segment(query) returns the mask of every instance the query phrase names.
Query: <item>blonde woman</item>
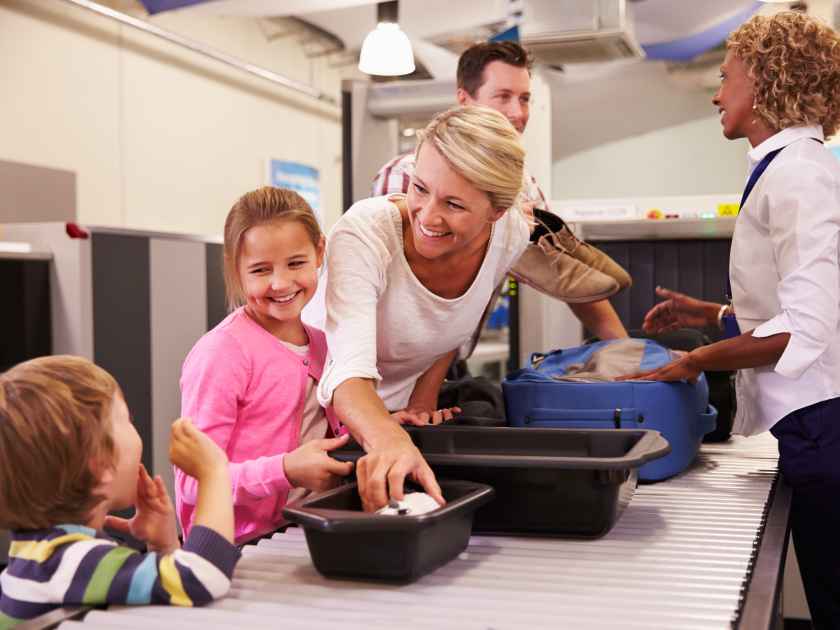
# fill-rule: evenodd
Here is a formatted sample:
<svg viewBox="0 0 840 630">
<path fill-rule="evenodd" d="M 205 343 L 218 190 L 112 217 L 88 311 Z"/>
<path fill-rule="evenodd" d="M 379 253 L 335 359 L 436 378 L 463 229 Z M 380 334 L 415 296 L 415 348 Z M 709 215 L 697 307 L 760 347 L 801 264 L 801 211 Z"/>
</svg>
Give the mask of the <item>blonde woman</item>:
<svg viewBox="0 0 840 630">
<path fill-rule="evenodd" d="M 339 221 L 329 236 L 327 253 L 326 330 L 330 358 L 318 389 L 320 403 L 333 404 L 338 414 L 368 453 L 357 465 L 357 475 L 364 504 L 370 510 L 386 503 L 389 496 L 402 499 L 404 478 L 410 475 L 441 503 L 443 499 L 432 472 L 394 417 L 406 423 L 438 422 L 451 416 L 452 410 L 437 410 L 438 393 L 448 367 L 460 346 L 471 337 L 494 290 L 528 245 L 530 228 L 526 217 L 514 207 L 523 181 L 524 152 L 517 131 L 502 114 L 484 107 L 461 107 L 439 114 L 419 136 L 415 167 L 407 195 L 376 197 L 355 203 Z"/>
<path fill-rule="evenodd" d="M 793 537 L 815 628 L 840 628 L 840 461 L 840 217 L 840 165 L 822 143 L 840 129 L 840 38 L 834 30 L 801 13 L 783 12 L 770 17 L 754 17 L 729 36 L 720 87 L 712 102 L 719 108 L 725 138 L 747 138 L 751 145 L 749 158 L 752 169 L 735 228 L 730 257 L 731 305 L 714 304 L 665 290 L 658 291 L 666 300 L 647 313 L 644 329 L 655 332 L 675 326 L 721 323 L 730 338 L 693 351 L 674 363 L 641 377 L 648 379 L 673 380 L 696 377 L 701 370 L 738 369 L 736 433 L 750 435 L 770 430 L 779 441 L 781 473 L 793 490 L 791 520 Z"/>
</svg>

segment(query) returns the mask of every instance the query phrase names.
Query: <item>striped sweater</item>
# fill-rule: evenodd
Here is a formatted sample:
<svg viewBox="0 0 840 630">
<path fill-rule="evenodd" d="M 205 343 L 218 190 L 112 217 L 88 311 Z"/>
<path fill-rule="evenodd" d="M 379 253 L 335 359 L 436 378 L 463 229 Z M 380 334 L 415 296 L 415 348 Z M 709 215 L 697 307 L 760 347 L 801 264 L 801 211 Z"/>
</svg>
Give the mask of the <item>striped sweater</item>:
<svg viewBox="0 0 840 630">
<path fill-rule="evenodd" d="M 8 568 L 0 574 L 0 630 L 8 628 L 61 606 L 109 604 L 168 604 L 182 606 L 202 605 L 224 595 L 229 589 L 232 572 L 240 554 L 238 549 L 210 528 L 194 526 L 183 547 L 170 554 L 143 553 L 119 544 L 93 529 L 77 525 L 59 525 L 50 529 L 12 532 Z"/>
</svg>

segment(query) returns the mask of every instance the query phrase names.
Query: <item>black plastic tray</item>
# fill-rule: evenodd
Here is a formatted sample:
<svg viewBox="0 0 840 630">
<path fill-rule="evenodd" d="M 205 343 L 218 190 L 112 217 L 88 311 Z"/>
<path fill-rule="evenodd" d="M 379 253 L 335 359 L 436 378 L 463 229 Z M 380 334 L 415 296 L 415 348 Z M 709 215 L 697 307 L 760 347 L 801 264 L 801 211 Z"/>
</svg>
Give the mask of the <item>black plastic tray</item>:
<svg viewBox="0 0 840 630">
<path fill-rule="evenodd" d="M 495 499 L 476 513 L 473 531 L 487 533 L 521 533 L 595 538 L 607 534 L 631 500 L 637 484 L 638 468 L 645 463 L 670 453 L 669 443 L 655 430 L 502 428 L 490 427 L 438 426 L 433 427 L 406 427 L 407 431 L 440 479 L 463 479 L 492 486 L 496 492 Z M 357 444 L 351 443 L 331 453 L 332 457 L 346 461 L 356 460 L 363 454 Z"/>
<path fill-rule="evenodd" d="M 303 526 L 311 557 L 317 570 L 327 577 L 361 578 L 407 582 L 412 581 L 444 564 L 458 555 L 468 544 L 475 511 L 492 499 L 494 490 L 485 485 L 468 481 L 442 481 L 440 485 L 447 503 L 444 507 L 419 515 L 383 515 L 363 512 L 356 483 L 351 483 L 306 499 L 283 510 L 284 518 Z"/>
</svg>

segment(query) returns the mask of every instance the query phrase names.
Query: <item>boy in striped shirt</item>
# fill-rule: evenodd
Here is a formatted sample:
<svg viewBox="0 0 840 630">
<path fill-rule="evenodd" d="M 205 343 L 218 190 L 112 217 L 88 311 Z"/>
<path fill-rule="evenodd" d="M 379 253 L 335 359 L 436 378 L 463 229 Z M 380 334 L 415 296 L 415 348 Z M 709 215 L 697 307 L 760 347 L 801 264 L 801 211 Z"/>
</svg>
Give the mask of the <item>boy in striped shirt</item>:
<svg viewBox="0 0 840 630">
<path fill-rule="evenodd" d="M 175 465 L 200 482 L 195 524 L 182 548 L 178 540 L 174 508 L 160 477 L 151 478 L 140 462 L 142 444 L 130 418 L 121 390 L 110 374 L 83 358 L 55 355 L 27 361 L 0 375 L 0 527 L 12 529 L 8 568 L 0 575 L 0 630 L 63 606 L 114 604 L 145 604 L 200 605 L 226 594 L 239 553 L 233 543 L 233 517 L 231 489 L 226 456 L 216 444 L 184 419 L 177 420 L 172 427 L 170 458 Z M 120 545 L 100 531 L 105 525 L 132 535 L 148 544 L 146 554 Z M 135 506 L 135 515 L 129 520 L 108 516 L 109 511 Z"/>
</svg>

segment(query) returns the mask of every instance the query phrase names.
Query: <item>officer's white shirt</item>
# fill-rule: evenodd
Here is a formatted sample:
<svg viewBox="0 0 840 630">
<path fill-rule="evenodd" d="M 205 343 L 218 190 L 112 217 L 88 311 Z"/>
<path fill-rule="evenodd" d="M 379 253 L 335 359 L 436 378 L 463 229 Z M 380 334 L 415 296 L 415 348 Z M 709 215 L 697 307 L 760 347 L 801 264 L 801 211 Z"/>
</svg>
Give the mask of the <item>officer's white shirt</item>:
<svg viewBox="0 0 840 630">
<path fill-rule="evenodd" d="M 750 172 L 770 151 L 784 147 L 759 179 L 737 218 L 730 255 L 730 274 L 735 314 L 742 333 L 752 330 L 753 337 L 765 337 L 784 332 L 791 333 L 790 341 L 777 364 L 739 371 L 737 375 L 737 413 L 733 432 L 749 435 L 767 430 L 789 413 L 818 402 L 840 396 L 840 258 L 838 254 L 840 227 L 840 162 L 818 140 L 824 140 L 821 127 L 788 127 L 749 151 Z"/>
</svg>

